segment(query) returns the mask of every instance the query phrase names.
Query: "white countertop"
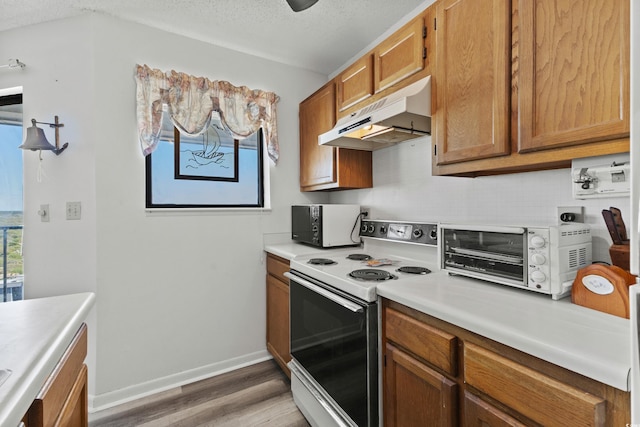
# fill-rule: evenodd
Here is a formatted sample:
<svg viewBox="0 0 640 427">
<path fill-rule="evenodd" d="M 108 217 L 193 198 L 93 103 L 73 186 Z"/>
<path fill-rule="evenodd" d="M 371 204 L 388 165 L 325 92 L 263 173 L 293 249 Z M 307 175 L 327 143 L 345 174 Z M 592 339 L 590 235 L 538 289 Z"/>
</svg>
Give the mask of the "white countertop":
<svg viewBox="0 0 640 427">
<path fill-rule="evenodd" d="M 630 349 L 630 321 L 625 319 L 573 304 L 570 297 L 555 302 L 550 296 L 459 276 L 451 276 L 434 265 L 430 274 L 420 281 L 391 281 L 383 282 L 377 286 L 377 294 L 480 335 L 624 391 L 629 391 L 631 362 Z M 320 249 L 291 242 L 264 246 L 266 251 L 290 260 L 296 256 L 324 252 L 329 256 L 331 249 Z"/>
<path fill-rule="evenodd" d="M 629 391 L 630 360 L 630 324 L 629 320 L 573 304 L 570 297 L 556 301 L 545 295 L 458 276 L 450 276 L 442 270 L 434 270 L 425 282 L 418 285 L 414 282 L 390 281 L 380 284 L 377 288 L 378 295 L 397 302 L 470 331 L 624 391 Z"/>
<path fill-rule="evenodd" d="M 290 260 L 297 256 L 318 253 L 324 253 L 329 254 L 329 251 L 334 251 L 337 249 L 326 249 L 305 245 L 291 241 L 286 243 L 268 244 L 264 245 L 264 250 L 268 252 L 286 259 Z"/>
<path fill-rule="evenodd" d="M 94 293 L 80 293 L 69 295 L 10 302 L 0 304 L 0 369 L 8 369 L 13 372 L 0 387 L 0 426 L 5 427 L 17 426 L 46 380 L 66 350 L 94 303 L 95 297 Z"/>
</svg>

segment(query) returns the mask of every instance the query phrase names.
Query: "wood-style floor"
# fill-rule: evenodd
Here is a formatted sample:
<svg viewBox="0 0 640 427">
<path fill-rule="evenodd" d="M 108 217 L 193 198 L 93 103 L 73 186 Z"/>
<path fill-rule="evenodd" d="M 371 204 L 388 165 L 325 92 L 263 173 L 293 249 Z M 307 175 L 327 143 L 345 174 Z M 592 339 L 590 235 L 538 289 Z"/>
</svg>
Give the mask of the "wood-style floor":
<svg viewBox="0 0 640 427">
<path fill-rule="evenodd" d="M 289 427 L 308 427 L 309 425 L 294 404 L 290 389 L 290 381 L 274 362 L 270 360 L 264 362 L 164 392 L 106 410 L 90 414 L 89 427 L 125 427 L 134 426 L 157 427 L 168 426 L 193 427 L 197 426 L 238 427 L 266 426 Z"/>
</svg>

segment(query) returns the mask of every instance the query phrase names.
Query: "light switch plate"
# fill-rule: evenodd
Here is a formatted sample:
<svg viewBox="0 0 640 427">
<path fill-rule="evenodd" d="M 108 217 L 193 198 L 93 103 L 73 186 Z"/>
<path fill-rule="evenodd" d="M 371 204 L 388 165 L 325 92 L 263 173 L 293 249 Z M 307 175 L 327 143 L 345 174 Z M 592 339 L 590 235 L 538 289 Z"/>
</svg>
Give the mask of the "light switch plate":
<svg viewBox="0 0 640 427">
<path fill-rule="evenodd" d="M 67 202 L 66 205 L 66 219 L 69 220 L 80 220 L 81 218 L 81 202 Z"/>
<path fill-rule="evenodd" d="M 41 204 L 38 213 L 41 219 L 41 222 L 49 222 L 50 216 L 49 204 Z"/>
</svg>

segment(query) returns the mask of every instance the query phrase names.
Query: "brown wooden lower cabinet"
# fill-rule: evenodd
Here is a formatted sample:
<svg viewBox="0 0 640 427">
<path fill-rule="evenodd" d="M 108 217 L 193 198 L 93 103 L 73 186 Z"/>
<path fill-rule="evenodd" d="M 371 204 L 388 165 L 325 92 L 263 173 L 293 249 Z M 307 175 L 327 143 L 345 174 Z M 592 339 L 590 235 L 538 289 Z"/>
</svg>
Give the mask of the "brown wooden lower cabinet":
<svg viewBox="0 0 640 427">
<path fill-rule="evenodd" d="M 484 401 L 478 397 L 466 391 L 464 392 L 464 425 L 469 427 L 474 426 L 509 427 L 524 427 L 525 425 L 492 405 Z"/>
<path fill-rule="evenodd" d="M 383 379 L 383 406 L 385 426 L 480 426 L 484 427 L 527 426 L 538 427 L 595 426 L 615 427 L 630 424 L 630 394 L 473 333 L 469 331 L 389 300 L 383 299 L 382 311 Z"/>
<path fill-rule="evenodd" d="M 267 254 L 267 269 L 266 284 L 267 290 L 266 294 L 267 302 L 267 348 L 283 371 L 290 377 L 290 371 L 286 364 L 291 360 L 290 352 L 289 321 L 289 286 L 288 279 L 282 274 L 289 270 L 289 261 L 271 254 Z"/>
<path fill-rule="evenodd" d="M 83 324 L 42 388 L 34 400 L 23 421 L 27 427 L 88 427 L 88 402 L 87 379 L 87 368 L 84 362 L 87 352 L 87 326 Z"/>
<path fill-rule="evenodd" d="M 456 425 L 458 409 L 457 404 L 457 384 L 405 352 L 387 343 L 385 361 L 386 365 L 384 381 L 388 404 L 385 408 L 385 426 L 447 426 Z"/>
</svg>

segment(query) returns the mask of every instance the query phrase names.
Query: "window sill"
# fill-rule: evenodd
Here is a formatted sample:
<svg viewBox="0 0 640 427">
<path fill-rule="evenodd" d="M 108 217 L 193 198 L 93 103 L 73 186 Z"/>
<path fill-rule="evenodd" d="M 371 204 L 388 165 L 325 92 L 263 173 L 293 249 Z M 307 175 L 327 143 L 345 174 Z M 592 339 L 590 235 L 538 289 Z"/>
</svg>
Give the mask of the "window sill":
<svg viewBox="0 0 640 427">
<path fill-rule="evenodd" d="M 271 212 L 271 207 L 265 207 L 261 208 L 255 207 L 249 207 L 245 208 L 241 207 L 225 207 L 223 208 L 145 208 L 146 216 L 169 216 L 192 215 L 209 215 L 214 214 L 245 213 L 258 213 Z"/>
</svg>

